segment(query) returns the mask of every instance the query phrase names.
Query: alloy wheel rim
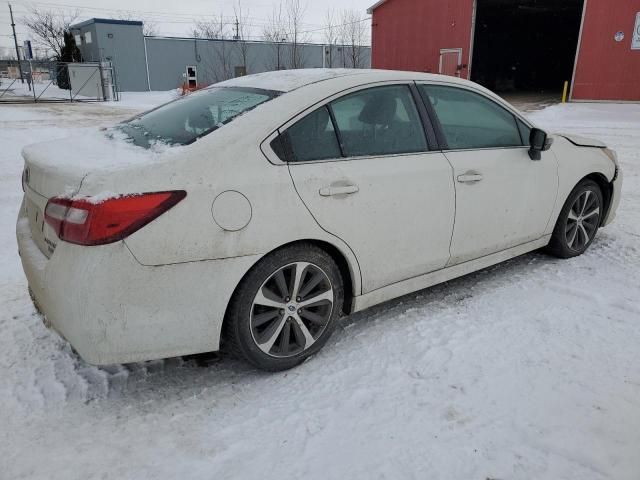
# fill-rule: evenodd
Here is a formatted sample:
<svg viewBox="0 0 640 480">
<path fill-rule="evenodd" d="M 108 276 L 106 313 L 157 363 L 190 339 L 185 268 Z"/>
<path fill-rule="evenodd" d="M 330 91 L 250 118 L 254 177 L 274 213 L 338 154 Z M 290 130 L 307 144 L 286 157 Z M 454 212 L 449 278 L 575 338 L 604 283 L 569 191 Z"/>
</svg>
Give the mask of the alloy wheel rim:
<svg viewBox="0 0 640 480">
<path fill-rule="evenodd" d="M 582 250 L 593 238 L 597 230 L 600 219 L 600 202 L 598 196 L 590 190 L 585 190 L 579 194 L 569 211 L 565 229 L 565 236 L 568 247 L 576 251 Z"/>
<path fill-rule="evenodd" d="M 255 296 L 251 307 L 250 326 L 253 339 L 258 348 L 268 355 L 281 358 L 292 357 L 310 348 L 319 338 L 327 327 L 333 311 L 334 289 L 327 275 L 319 266 L 306 262 L 295 262 L 280 268 L 268 277 L 258 290 Z"/>
</svg>

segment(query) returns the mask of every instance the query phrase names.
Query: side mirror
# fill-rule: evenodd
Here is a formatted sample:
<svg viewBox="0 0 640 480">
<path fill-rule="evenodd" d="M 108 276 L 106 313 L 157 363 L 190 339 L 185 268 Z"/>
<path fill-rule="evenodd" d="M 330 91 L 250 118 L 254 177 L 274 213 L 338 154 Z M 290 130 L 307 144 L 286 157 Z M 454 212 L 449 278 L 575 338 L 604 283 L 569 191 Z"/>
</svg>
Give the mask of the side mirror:
<svg viewBox="0 0 640 480">
<path fill-rule="evenodd" d="M 546 132 L 542 130 L 537 128 L 533 128 L 530 133 L 529 144 L 530 144 L 529 155 L 532 160 L 541 160 L 541 152 L 549 150 L 553 142 L 553 139 L 549 138 Z"/>
</svg>

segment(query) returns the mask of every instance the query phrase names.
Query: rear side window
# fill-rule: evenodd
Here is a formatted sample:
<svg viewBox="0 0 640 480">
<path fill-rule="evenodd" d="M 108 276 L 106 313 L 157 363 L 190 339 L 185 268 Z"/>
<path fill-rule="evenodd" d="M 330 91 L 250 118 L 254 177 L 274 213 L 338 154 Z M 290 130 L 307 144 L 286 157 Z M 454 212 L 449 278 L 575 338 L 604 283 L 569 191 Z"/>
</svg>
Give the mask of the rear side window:
<svg viewBox="0 0 640 480">
<path fill-rule="evenodd" d="M 148 149 L 155 142 L 182 145 L 190 144 L 198 138 L 208 134 L 228 123 L 238 116 L 277 96 L 280 92 L 251 88 L 229 87 L 216 87 L 203 90 L 166 104 L 121 124 L 117 128 L 128 136 L 134 144 Z"/>
<path fill-rule="evenodd" d="M 439 121 L 449 149 L 497 148 L 519 146 L 523 145 L 521 134 L 514 115 L 493 101 L 483 96 L 461 88 L 426 85 L 419 85 L 419 90 L 425 102 L 431 103 Z"/>
<path fill-rule="evenodd" d="M 422 124 L 408 85 L 396 85 L 368 89 L 349 94 L 329 104 L 334 116 L 344 156 L 372 156 L 418 152 L 427 150 L 427 144 Z"/>
<path fill-rule="evenodd" d="M 314 111 L 293 125 L 271 142 L 271 147 L 282 161 L 297 162 L 363 156 L 374 156 L 420 152 L 428 150 L 423 126 L 410 90 L 407 85 L 393 85 L 362 90 L 342 97 Z"/>
<path fill-rule="evenodd" d="M 336 134 L 327 107 L 321 107 L 294 124 L 287 131 L 285 137 L 280 140 L 285 142 L 284 151 L 288 150 L 288 161 L 298 162 L 340 158 L 341 153 Z"/>
</svg>

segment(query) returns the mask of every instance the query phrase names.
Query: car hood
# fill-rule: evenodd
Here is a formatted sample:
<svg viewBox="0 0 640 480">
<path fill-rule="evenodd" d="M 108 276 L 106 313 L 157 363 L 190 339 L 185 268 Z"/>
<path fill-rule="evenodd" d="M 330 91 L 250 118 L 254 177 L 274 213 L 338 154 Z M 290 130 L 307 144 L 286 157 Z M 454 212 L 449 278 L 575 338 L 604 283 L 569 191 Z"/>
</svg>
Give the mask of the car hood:
<svg viewBox="0 0 640 480">
<path fill-rule="evenodd" d="M 608 146 L 602 142 L 598 140 L 588 138 L 577 135 L 566 134 L 562 133 L 558 133 L 557 135 L 567 139 L 568 141 L 577 146 L 582 147 L 605 148 Z"/>
</svg>

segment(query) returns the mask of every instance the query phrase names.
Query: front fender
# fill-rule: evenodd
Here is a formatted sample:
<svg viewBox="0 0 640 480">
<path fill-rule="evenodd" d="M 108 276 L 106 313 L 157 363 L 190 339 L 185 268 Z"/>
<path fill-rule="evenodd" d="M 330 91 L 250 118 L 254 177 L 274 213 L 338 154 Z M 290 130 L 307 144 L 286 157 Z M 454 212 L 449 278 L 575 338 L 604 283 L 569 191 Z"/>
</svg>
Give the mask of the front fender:
<svg viewBox="0 0 640 480">
<path fill-rule="evenodd" d="M 570 193 L 581 180 L 590 175 L 598 174 L 605 178 L 607 182 L 612 182 L 616 173 L 616 167 L 614 163 L 604 152 L 602 147 L 580 147 L 573 143 L 563 136 L 553 135 L 554 141 L 552 149 L 558 160 L 558 198 L 546 232 L 548 234 L 552 233 L 559 215 Z M 617 195 L 614 194 L 608 216 L 604 222 L 608 223 L 614 202 L 619 202 L 619 189 Z"/>
</svg>

